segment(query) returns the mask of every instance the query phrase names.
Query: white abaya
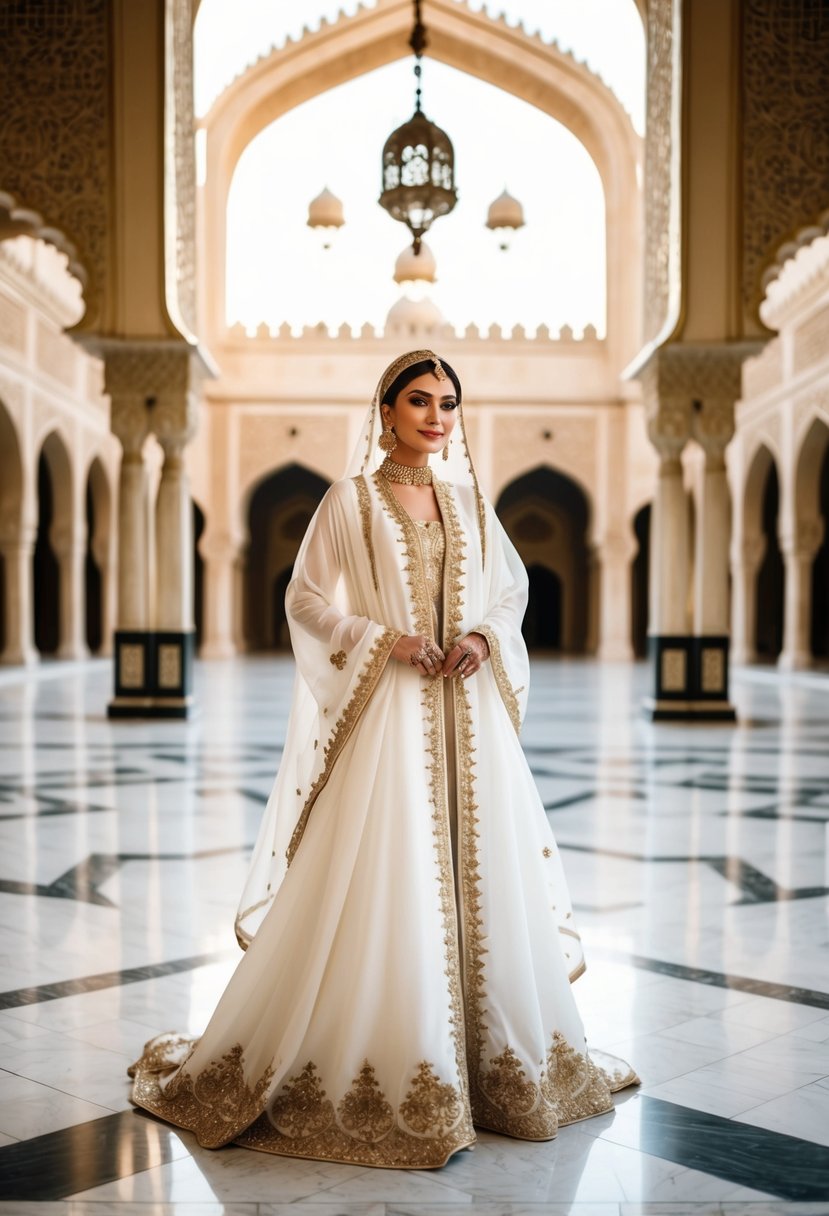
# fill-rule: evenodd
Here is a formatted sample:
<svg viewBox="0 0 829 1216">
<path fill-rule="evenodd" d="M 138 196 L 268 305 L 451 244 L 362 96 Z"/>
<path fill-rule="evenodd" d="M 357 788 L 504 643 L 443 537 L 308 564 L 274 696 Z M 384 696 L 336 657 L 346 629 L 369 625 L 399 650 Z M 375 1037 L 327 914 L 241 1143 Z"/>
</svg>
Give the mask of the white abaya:
<svg viewBox="0 0 829 1216">
<path fill-rule="evenodd" d="M 246 952 L 199 1041 L 165 1033 L 150 1042 L 134 1067 L 133 1102 L 196 1134 L 202 1146 L 239 1144 L 278 1154 L 388 1167 L 435 1168 L 475 1140 L 475 1125 L 529 1140 L 549 1139 L 561 1125 L 609 1110 L 612 1091 L 637 1081 L 628 1066 L 609 1057 L 591 1061 L 570 985 L 585 967 L 558 850 L 517 735 L 527 698 L 528 662 L 520 627 L 526 603 L 526 572 L 491 507 L 468 486 L 435 481 L 445 543 L 435 548 L 402 507 L 381 473 L 334 482 L 309 527 L 285 601 L 298 670 L 289 729 L 279 775 L 264 819 L 236 928 Z M 471 630 L 487 636 L 491 659 L 469 680 L 426 677 L 389 657 L 400 634 L 436 635 L 445 652 Z"/>
</svg>

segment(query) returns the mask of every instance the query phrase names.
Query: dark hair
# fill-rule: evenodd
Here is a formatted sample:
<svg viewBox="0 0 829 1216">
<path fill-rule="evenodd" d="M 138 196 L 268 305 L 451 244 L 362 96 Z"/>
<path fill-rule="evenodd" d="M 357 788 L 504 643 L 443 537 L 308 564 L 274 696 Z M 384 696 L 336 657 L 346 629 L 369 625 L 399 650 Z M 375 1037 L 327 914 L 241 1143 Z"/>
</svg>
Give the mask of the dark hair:
<svg viewBox="0 0 829 1216">
<path fill-rule="evenodd" d="M 393 406 L 399 394 L 414 380 L 426 374 L 436 375 L 436 370 L 434 362 L 428 358 L 410 366 L 400 373 L 390 385 L 382 399 L 382 404 Z M 461 404 L 461 387 L 459 379 L 455 371 L 448 363 L 441 359 L 440 364 L 452 383 L 457 396 L 458 404 Z"/>
</svg>

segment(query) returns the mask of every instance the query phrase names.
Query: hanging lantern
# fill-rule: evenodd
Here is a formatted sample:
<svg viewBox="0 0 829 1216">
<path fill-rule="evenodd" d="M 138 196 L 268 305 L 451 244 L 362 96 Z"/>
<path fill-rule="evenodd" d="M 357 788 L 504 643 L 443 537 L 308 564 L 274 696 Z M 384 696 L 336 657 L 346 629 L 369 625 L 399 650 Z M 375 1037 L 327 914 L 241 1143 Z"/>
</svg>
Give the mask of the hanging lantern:
<svg viewBox="0 0 829 1216">
<path fill-rule="evenodd" d="M 319 235 L 324 249 L 330 249 L 333 238 L 337 231 L 345 222 L 342 202 L 327 187 L 309 203 L 307 225 Z"/>
<path fill-rule="evenodd" d="M 494 232 L 498 239 L 500 250 L 507 250 L 511 235 L 525 224 L 523 208 L 520 202 L 509 194 L 505 188 L 501 195 L 493 201 L 488 210 L 488 214 L 485 226 Z"/>
<path fill-rule="evenodd" d="M 382 159 L 382 191 L 378 202 L 393 218 L 406 224 L 412 234 L 415 254 L 419 251 L 422 238 L 435 219 L 451 212 L 458 200 L 454 182 L 454 153 L 451 141 L 444 131 L 426 117 L 421 111 L 421 58 L 427 44 L 426 29 L 421 20 L 420 0 L 414 0 L 414 24 L 409 43 L 415 55 L 416 105 L 411 119 L 393 132 L 385 143 Z"/>
</svg>

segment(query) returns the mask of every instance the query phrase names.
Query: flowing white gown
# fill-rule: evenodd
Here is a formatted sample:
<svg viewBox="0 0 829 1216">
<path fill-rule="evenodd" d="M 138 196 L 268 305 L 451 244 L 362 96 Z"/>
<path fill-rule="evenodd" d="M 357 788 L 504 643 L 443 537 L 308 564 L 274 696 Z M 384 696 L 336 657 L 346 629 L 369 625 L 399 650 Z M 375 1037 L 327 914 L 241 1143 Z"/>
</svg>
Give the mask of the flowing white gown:
<svg viewBox="0 0 829 1216">
<path fill-rule="evenodd" d="M 237 921 L 237 936 L 246 950 L 200 1040 L 167 1033 L 152 1039 L 132 1069 L 134 1103 L 195 1134 L 204 1147 L 234 1143 L 273 1153 L 383 1167 L 436 1168 L 475 1140 L 475 1126 L 530 1140 L 550 1139 L 561 1125 L 609 1110 L 612 1092 L 638 1080 L 626 1063 L 589 1054 L 570 984 L 585 967 L 558 850 L 517 735 L 526 703 L 529 665 L 520 629 L 527 595 L 526 572 L 490 505 L 471 486 L 434 481 L 443 526 L 416 524 L 399 504 L 388 481 L 378 472 L 335 482 L 325 495 L 302 545 L 286 600 L 297 672 L 288 736 Z M 430 633 L 447 649 L 472 629 L 487 636 L 492 658 L 468 681 L 427 678 L 388 657 L 400 634 Z"/>
</svg>

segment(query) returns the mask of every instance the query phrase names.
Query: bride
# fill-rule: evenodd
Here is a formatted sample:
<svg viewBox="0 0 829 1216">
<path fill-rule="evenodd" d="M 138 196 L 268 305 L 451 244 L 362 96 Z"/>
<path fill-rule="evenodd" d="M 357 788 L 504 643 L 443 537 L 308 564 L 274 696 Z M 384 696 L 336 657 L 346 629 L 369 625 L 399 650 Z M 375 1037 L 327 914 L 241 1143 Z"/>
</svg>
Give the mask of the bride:
<svg viewBox="0 0 829 1216">
<path fill-rule="evenodd" d="M 285 600 L 297 672 L 284 753 L 258 838 L 235 926 L 244 954 L 200 1040 L 165 1032 L 150 1041 L 131 1070 L 133 1103 L 195 1134 L 203 1147 L 233 1143 L 277 1154 L 382 1167 L 435 1168 L 475 1141 L 476 1126 L 527 1140 L 551 1139 L 559 1126 L 610 1110 L 611 1093 L 638 1080 L 626 1063 L 588 1051 L 570 985 L 585 968 L 557 846 L 518 739 L 527 697 L 528 660 L 520 629 L 527 598 L 527 575 L 490 504 L 481 496 L 467 446 L 457 374 L 430 351 L 420 349 L 397 358 L 381 377 L 349 475 L 328 488 L 303 540 Z"/>
</svg>

